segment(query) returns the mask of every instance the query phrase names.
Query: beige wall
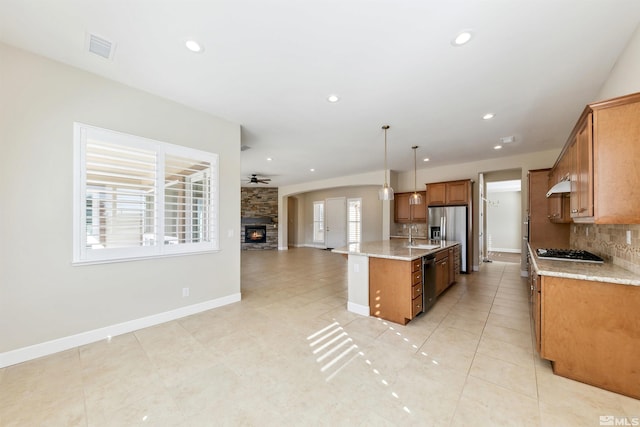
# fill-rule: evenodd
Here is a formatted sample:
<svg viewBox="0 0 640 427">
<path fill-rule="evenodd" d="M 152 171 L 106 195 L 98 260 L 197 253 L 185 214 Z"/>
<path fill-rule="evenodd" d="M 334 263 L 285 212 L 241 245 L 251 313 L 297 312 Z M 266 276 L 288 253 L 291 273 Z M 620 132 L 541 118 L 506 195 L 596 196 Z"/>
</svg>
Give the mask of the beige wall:
<svg viewBox="0 0 640 427">
<path fill-rule="evenodd" d="M 382 229 L 382 214 L 381 203 L 378 199 L 378 186 L 357 186 L 355 187 L 344 187 L 321 190 L 305 193 L 298 199 L 303 201 L 299 206 L 299 210 L 298 222 L 303 224 L 301 237 L 295 246 L 316 246 L 313 242 L 313 201 L 324 201 L 329 198 L 339 197 L 352 198 L 362 198 L 362 241 L 376 241 L 382 239 L 381 231 Z M 301 221 L 300 218 L 307 219 Z"/>
<path fill-rule="evenodd" d="M 632 93 L 640 92 L 640 25 L 632 37 L 613 68 L 608 79 L 600 90 L 598 98 L 593 100 L 594 101 L 607 99 Z"/>
<path fill-rule="evenodd" d="M 240 126 L 184 106 L 0 43 L 0 356 L 5 352 L 205 302 L 240 293 L 240 187 L 238 177 L 240 166 Z M 73 121 L 85 123 L 170 143 L 218 153 L 220 161 L 220 252 L 96 265 L 72 266 Z M 182 287 L 190 287 L 190 297 L 182 298 Z"/>
</svg>

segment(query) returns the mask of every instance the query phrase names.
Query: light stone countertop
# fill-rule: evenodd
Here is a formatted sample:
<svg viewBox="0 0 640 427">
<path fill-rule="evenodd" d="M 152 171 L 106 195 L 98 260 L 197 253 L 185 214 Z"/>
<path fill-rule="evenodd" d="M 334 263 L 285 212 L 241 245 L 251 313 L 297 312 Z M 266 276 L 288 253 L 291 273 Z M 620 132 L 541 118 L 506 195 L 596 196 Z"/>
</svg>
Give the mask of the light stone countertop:
<svg viewBox="0 0 640 427">
<path fill-rule="evenodd" d="M 333 249 L 332 253 L 360 255 L 371 257 L 393 259 L 406 261 L 410 261 L 455 245 L 460 243 L 455 241 L 421 240 L 416 244 L 421 244 L 438 245 L 438 247 L 433 249 L 421 249 L 409 248 L 407 240 L 401 239 L 392 239 L 388 240 L 358 243 L 350 244 L 344 247 Z"/>
<path fill-rule="evenodd" d="M 539 275 L 560 277 L 567 278 L 627 285 L 640 286 L 640 276 L 632 272 L 614 264 L 607 260 L 602 264 L 566 261 L 546 260 L 537 256 L 535 249 L 528 245 L 528 248 L 533 268 Z"/>
</svg>

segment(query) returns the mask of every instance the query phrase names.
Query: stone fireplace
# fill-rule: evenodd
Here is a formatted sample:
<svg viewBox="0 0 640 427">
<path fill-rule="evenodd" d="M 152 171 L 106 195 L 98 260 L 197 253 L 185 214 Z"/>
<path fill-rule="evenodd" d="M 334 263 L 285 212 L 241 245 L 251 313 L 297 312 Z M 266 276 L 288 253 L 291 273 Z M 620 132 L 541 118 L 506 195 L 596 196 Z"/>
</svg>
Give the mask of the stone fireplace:
<svg viewBox="0 0 640 427">
<path fill-rule="evenodd" d="M 241 187 L 241 246 L 242 250 L 272 250 L 278 248 L 278 189 L 266 187 Z"/>
</svg>

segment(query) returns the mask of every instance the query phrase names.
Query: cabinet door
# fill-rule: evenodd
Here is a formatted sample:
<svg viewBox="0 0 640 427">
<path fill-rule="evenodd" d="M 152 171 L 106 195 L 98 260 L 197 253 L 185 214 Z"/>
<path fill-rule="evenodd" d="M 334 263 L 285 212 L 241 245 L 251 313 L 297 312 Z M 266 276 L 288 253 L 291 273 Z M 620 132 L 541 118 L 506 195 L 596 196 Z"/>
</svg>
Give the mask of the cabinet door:
<svg viewBox="0 0 640 427">
<path fill-rule="evenodd" d="M 547 198 L 547 203 L 548 219 L 554 223 L 561 215 L 561 206 L 562 196 L 559 194 L 554 194 Z M 555 169 L 549 173 L 548 188 L 550 188 L 558 182 L 558 171 Z"/>
<path fill-rule="evenodd" d="M 395 222 L 399 223 L 410 222 L 410 216 L 409 193 L 397 193 L 394 197 L 394 218 Z"/>
<path fill-rule="evenodd" d="M 436 296 L 440 294 L 448 287 L 449 283 L 449 269 L 448 256 L 436 261 Z"/>
<path fill-rule="evenodd" d="M 434 184 L 428 184 L 427 187 L 427 192 L 426 190 L 428 200 L 427 202 L 429 206 L 436 205 L 446 205 L 446 183 L 436 183 Z"/>
<path fill-rule="evenodd" d="M 575 141 L 570 148 L 572 161 L 571 187 L 571 218 L 593 217 L 593 158 L 592 121 L 592 114 L 589 114 L 581 126 L 575 137 Z"/>
<path fill-rule="evenodd" d="M 459 205 L 468 204 L 469 200 L 468 187 L 468 181 L 462 181 L 458 182 L 450 182 L 446 184 L 446 203 L 449 205 Z"/>
</svg>

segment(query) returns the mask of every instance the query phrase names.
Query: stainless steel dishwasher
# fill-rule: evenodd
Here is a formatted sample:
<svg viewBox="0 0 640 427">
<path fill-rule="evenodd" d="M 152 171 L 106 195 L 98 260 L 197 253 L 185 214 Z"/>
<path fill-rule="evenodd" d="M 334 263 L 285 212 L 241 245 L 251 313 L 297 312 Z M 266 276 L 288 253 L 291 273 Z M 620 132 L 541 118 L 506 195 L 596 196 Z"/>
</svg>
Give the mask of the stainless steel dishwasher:
<svg viewBox="0 0 640 427">
<path fill-rule="evenodd" d="M 423 257 L 423 264 L 422 268 L 423 278 L 423 312 L 427 312 L 435 303 L 436 299 L 436 277 L 435 258 L 435 254 L 430 254 Z"/>
</svg>

